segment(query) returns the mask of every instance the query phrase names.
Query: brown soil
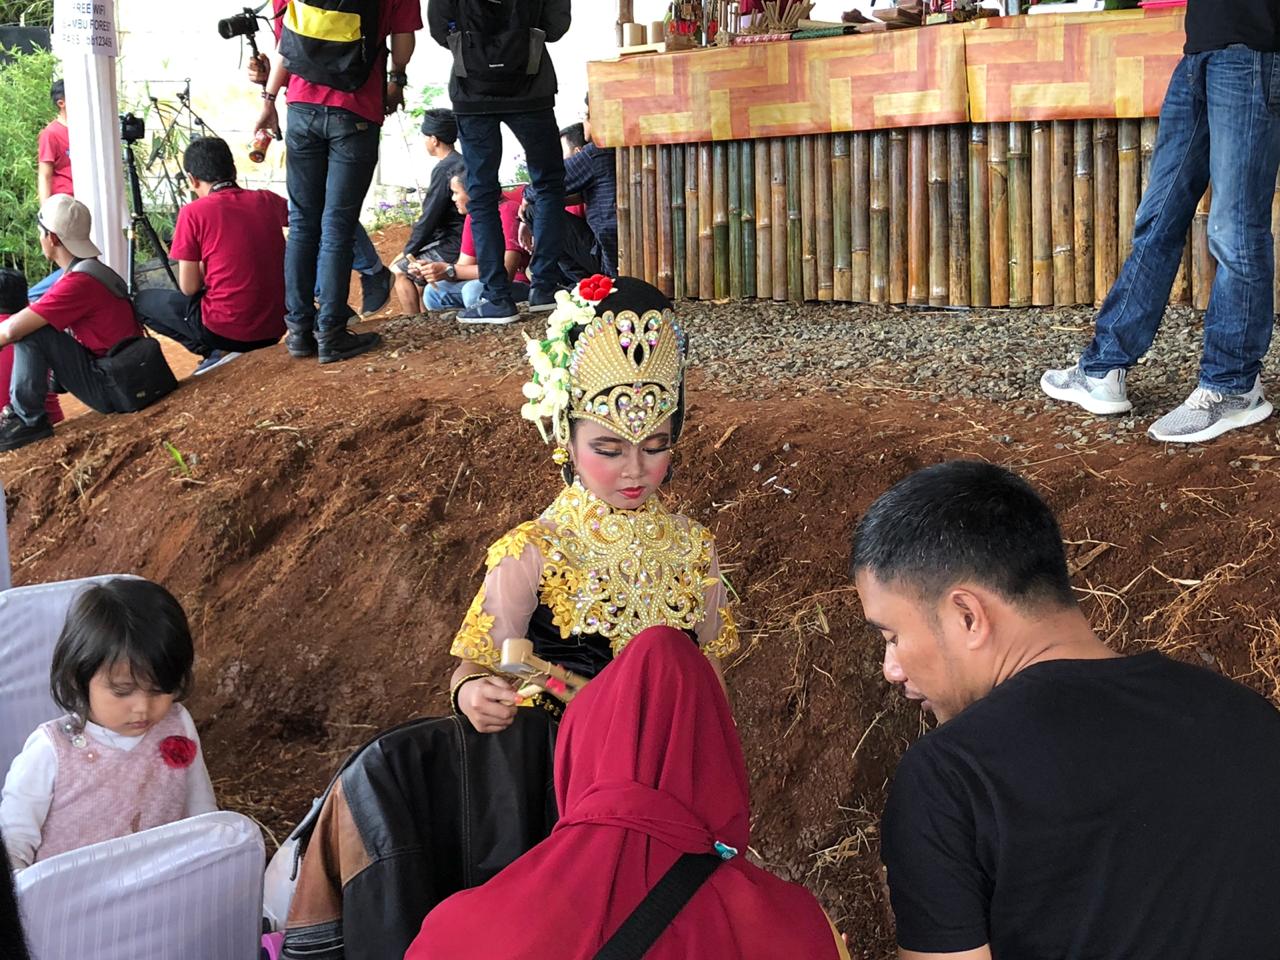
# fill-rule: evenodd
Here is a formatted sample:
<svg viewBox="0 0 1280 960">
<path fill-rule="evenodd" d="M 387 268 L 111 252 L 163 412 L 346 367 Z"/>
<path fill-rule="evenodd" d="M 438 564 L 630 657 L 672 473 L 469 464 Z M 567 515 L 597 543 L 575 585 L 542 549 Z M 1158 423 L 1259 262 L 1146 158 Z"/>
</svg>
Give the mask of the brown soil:
<svg viewBox="0 0 1280 960">
<path fill-rule="evenodd" d="M 183 601 L 197 630 L 199 690 L 192 701 L 221 803 L 256 817 L 278 839 L 300 817 L 347 752 L 382 726 L 447 709 L 448 644 L 479 580 L 486 544 L 550 500 L 558 481 L 544 449 L 517 415 L 522 349 L 519 329 L 463 332 L 443 320 L 383 322 L 388 348 L 354 362 L 326 367 L 290 360 L 281 347 L 237 359 L 132 418 L 88 415 L 58 429 L 56 439 L 1 458 L 18 581 L 38 582 L 112 571 L 139 573 L 168 585 Z M 879 886 L 877 820 L 897 758 L 923 724 L 880 677 L 881 641 L 866 629 L 845 570 L 851 525 L 875 495 L 917 466 L 959 456 L 985 458 L 1015 466 L 1035 481 L 1059 511 L 1087 608 L 1103 634 L 1123 650 L 1158 647 L 1241 678 L 1275 699 L 1280 633 L 1274 611 L 1277 545 L 1272 525 L 1280 490 L 1275 457 L 1253 453 L 1250 436 L 1228 436 L 1209 449 L 1167 452 L 1155 444 L 1060 450 L 1053 417 L 1028 422 L 984 401 L 935 403 L 926 395 L 857 387 L 838 397 L 756 400 L 693 373 L 690 420 L 669 502 L 715 530 L 746 642 L 727 674 L 753 778 L 754 854 L 782 875 L 805 882 L 819 895 L 862 958 L 890 957 L 893 930 Z M 182 453 L 185 469 L 164 448 L 167 443 Z"/>
</svg>

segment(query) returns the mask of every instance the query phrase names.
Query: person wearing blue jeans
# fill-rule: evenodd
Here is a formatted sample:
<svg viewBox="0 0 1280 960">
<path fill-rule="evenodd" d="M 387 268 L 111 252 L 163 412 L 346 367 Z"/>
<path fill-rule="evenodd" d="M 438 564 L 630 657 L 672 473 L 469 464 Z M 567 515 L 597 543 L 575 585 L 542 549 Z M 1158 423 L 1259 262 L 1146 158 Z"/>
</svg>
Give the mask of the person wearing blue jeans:
<svg viewBox="0 0 1280 960">
<path fill-rule="evenodd" d="M 485 296 L 484 282 L 480 280 L 468 281 L 440 281 L 428 286 L 424 291 L 423 301 L 426 310 L 462 309 L 475 307 Z M 529 285 L 519 281 L 508 281 L 514 301 L 522 301 L 529 297 Z"/>
<path fill-rule="evenodd" d="M 516 0 L 511 4 L 491 4 L 491 11 L 475 0 L 428 0 L 427 21 L 432 37 L 454 55 L 449 89 L 468 176 L 469 211 L 484 295 L 481 301 L 457 314 L 460 323 L 508 323 L 519 316 L 504 261 L 506 246 L 498 205 L 502 195 L 498 176 L 502 155 L 502 127 L 505 123 L 523 147 L 535 199 L 533 230 L 539 241 L 530 262 L 529 310 L 552 311 L 556 291 L 566 285 L 559 264 L 564 212 L 564 165 L 554 107 L 557 84 L 555 70 L 544 45 L 558 41 L 571 25 L 570 0 Z M 510 58 L 519 58 L 523 69 L 514 74 L 500 72 Z M 511 46 L 498 51 L 501 40 L 513 40 Z"/>
<path fill-rule="evenodd" d="M 1171 442 L 1203 442 L 1232 429 L 1264 421 L 1273 408 L 1264 396 L 1259 374 L 1272 334 L 1274 260 L 1271 227 L 1271 202 L 1280 161 L 1280 5 L 1276 0 L 1191 0 L 1187 10 L 1187 52 L 1175 68 L 1164 100 L 1148 186 L 1137 211 L 1132 250 L 1097 316 L 1095 334 L 1075 367 L 1046 371 L 1040 383 L 1045 394 L 1102 415 L 1130 411 L 1125 375 L 1149 349 L 1158 330 L 1184 248 L 1186 234 L 1201 196 L 1212 182 L 1209 246 L 1218 267 L 1204 320 L 1204 344 L 1198 384 L 1184 403 L 1154 423 L 1148 432 L 1153 439 Z"/>
<path fill-rule="evenodd" d="M 278 47 L 291 51 L 288 66 L 282 56 L 273 64 L 262 93 L 265 105 L 254 127 L 279 135 L 280 125 L 274 101 L 283 88 L 288 100 L 286 185 L 289 198 L 289 237 L 285 261 L 287 348 L 293 357 L 317 356 L 322 364 L 350 359 L 376 347 L 382 340 L 377 333 L 354 334 L 347 329 L 349 284 L 358 217 L 377 164 L 382 118 L 403 106 L 406 70 L 414 49 L 414 31 L 422 25 L 416 0 L 378 0 L 378 30 L 352 40 L 344 29 L 353 14 L 326 7 L 310 7 L 309 33 L 304 37 L 285 0 L 273 0 Z M 336 69 L 344 71 L 339 79 L 332 77 Z M 348 47 L 353 43 L 361 45 L 359 52 Z"/>
</svg>

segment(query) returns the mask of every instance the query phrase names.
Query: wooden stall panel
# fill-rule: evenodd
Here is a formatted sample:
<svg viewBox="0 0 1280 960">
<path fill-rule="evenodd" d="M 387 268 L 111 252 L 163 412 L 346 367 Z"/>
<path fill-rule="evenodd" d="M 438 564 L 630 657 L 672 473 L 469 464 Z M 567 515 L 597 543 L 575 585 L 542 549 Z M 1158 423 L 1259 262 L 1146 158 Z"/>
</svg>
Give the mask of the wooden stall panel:
<svg viewBox="0 0 1280 960">
<path fill-rule="evenodd" d="M 1181 54 L 1184 38 L 1182 10 L 1136 10 L 1091 14 L 1030 16 L 977 20 L 964 35 L 971 118 L 976 122 L 1157 117 L 1170 76 Z"/>
<path fill-rule="evenodd" d="M 949 25 L 919 30 L 691 51 L 654 56 L 591 62 L 588 66 L 594 140 L 603 146 L 736 140 L 962 122 L 968 117 L 965 83 L 965 26 Z"/>
</svg>

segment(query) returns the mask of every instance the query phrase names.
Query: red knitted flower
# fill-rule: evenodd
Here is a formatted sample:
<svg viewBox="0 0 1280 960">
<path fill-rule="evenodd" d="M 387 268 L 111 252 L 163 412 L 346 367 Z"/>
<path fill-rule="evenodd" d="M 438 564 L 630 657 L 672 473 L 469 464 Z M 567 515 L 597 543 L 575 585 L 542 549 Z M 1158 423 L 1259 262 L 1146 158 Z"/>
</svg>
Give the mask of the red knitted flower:
<svg viewBox="0 0 1280 960">
<path fill-rule="evenodd" d="M 581 297 L 588 302 L 597 303 L 603 300 L 612 292 L 614 281 L 606 276 L 598 274 L 582 280 L 579 285 L 578 290 Z"/>
<path fill-rule="evenodd" d="M 186 768 L 192 764 L 196 757 L 198 750 L 196 743 L 191 739 L 184 736 L 168 736 L 159 743 L 159 751 L 166 765 L 176 769 Z"/>
</svg>

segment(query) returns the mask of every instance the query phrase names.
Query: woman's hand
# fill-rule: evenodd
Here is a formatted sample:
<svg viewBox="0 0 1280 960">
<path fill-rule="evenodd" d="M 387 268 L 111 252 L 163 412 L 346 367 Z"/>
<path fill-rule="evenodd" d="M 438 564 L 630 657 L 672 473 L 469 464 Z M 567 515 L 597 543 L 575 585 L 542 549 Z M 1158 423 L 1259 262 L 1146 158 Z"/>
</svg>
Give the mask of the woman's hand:
<svg viewBox="0 0 1280 960">
<path fill-rule="evenodd" d="M 509 684 L 496 677 L 485 677 L 468 681 L 459 689 L 457 699 L 459 708 L 479 733 L 495 733 L 506 729 L 512 724 L 518 708 L 516 694 Z"/>
</svg>

